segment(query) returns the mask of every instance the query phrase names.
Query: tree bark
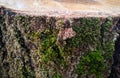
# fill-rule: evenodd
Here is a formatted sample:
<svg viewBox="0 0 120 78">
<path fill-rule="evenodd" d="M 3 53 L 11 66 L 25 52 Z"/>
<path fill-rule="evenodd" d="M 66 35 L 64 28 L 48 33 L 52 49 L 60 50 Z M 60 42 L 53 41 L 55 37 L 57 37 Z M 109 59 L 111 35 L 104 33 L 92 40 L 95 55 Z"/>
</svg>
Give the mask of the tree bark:
<svg viewBox="0 0 120 78">
<path fill-rule="evenodd" d="M 106 78 L 110 75 L 110 78 L 119 78 L 119 70 L 120 72 L 119 63 L 119 37 L 117 36 L 118 28 L 119 23 L 115 23 L 118 22 L 119 17 L 99 18 L 71 18 L 65 19 L 67 18 L 62 18 L 43 16 L 36 16 L 38 17 L 33 16 L 23 15 L 16 13 L 10 11 L 10 10 L 6 9 L 2 9 L 2 13 L 0 16 L 0 77 L 3 78 L 22 78 L 20 77 L 27 78 L 98 78 L 96 77 Z M 112 56 L 114 50 L 113 61 L 114 59 L 113 66 L 112 63 Z M 115 45 L 115 52 L 114 49 L 114 40 L 116 40 Z M 111 74 L 109 73 L 110 69 L 111 70 Z M 112 71 L 111 68 L 111 64 L 112 66 Z M 83 66 L 83 69 L 80 67 Z"/>
<path fill-rule="evenodd" d="M 109 78 L 120 78 L 120 55 L 119 57 L 120 53 L 120 36 L 118 36 L 117 40 L 115 42 L 115 50 L 113 56 L 113 61 L 114 59 L 112 66 L 111 74 L 110 74 Z M 119 29 L 120 31 L 120 18 L 119 21 L 118 20 L 116 27 L 117 25 L 117 33 L 120 34 Z"/>
</svg>

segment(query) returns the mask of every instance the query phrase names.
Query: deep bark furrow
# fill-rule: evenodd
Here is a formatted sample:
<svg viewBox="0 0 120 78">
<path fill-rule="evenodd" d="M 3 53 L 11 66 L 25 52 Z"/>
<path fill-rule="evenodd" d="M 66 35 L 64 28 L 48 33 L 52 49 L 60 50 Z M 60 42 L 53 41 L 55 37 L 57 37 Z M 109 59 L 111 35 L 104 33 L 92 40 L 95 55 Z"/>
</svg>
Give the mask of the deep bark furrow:
<svg viewBox="0 0 120 78">
<path fill-rule="evenodd" d="M 113 56 L 113 64 L 111 68 L 111 73 L 109 78 L 120 78 L 120 19 L 119 19 L 116 25 L 116 31 L 119 35 L 116 41 L 115 42 L 115 50 Z"/>
</svg>

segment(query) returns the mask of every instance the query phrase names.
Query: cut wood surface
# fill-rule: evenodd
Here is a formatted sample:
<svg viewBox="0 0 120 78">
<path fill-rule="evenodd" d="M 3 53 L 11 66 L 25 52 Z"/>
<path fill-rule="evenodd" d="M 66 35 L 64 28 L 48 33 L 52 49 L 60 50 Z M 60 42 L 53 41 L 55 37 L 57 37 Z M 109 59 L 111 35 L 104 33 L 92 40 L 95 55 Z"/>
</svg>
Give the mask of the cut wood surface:
<svg viewBox="0 0 120 78">
<path fill-rule="evenodd" d="M 11 10 L 16 12 L 18 13 L 30 15 L 39 16 L 44 16 L 42 15 L 48 16 L 65 17 L 72 17 L 70 18 L 75 17 L 101 17 L 116 16 L 120 16 L 120 0 L 0 0 L 0 6 L 11 9 Z"/>
</svg>

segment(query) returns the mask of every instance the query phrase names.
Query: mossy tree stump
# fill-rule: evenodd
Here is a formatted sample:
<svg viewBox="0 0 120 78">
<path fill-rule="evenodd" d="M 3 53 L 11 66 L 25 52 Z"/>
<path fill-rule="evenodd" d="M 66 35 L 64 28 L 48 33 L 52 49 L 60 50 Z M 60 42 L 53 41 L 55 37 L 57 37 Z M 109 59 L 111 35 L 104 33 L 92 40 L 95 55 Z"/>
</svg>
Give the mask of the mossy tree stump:
<svg viewBox="0 0 120 78">
<path fill-rule="evenodd" d="M 38 5 L 34 3 L 33 9 L 30 7 L 30 3 L 23 1 L 23 5 L 25 3 L 31 8 L 21 8 L 23 9 L 18 8 L 18 10 L 13 6 L 10 7 L 9 2 L 6 6 L 5 0 L 1 1 L 2 8 L 1 6 L 0 17 L 0 77 L 3 78 L 59 78 L 108 78 L 106 77 L 113 78 L 119 78 L 120 74 L 119 73 L 119 64 L 120 66 L 119 59 L 119 43 L 120 45 L 119 34 L 120 20 L 119 15 L 120 11 L 117 7 L 119 7 L 116 0 L 115 0 L 114 4 L 116 3 L 116 10 L 108 11 L 108 7 L 105 13 L 103 11 L 97 12 L 97 10 L 93 9 L 90 11 L 88 11 L 88 8 L 89 4 L 83 1 L 76 5 L 76 3 L 71 4 L 71 0 L 68 1 L 68 4 L 66 1 L 55 3 L 57 2 L 53 0 L 49 5 L 50 7 L 53 4 L 61 5 L 58 10 L 54 9 L 56 11 L 49 11 L 33 10 L 35 6 Z M 69 11 L 61 6 L 67 3 L 66 5 L 75 5 L 74 9 L 76 8 L 76 10 L 72 10 Z M 102 4 L 99 0 L 95 1 L 91 2 L 88 2 L 94 6 Z M 86 11 L 76 11 L 82 8 L 76 7 L 83 5 L 87 8 Z M 112 4 L 109 3 L 105 6 L 112 6 L 113 4 L 112 0 L 111 1 Z M 35 14 L 32 10 L 37 12 Z M 111 12 L 116 11 L 116 13 Z M 49 6 L 46 4 L 47 7 L 45 9 Z M 13 4 L 15 1 L 13 0 Z M 22 0 L 18 0 L 18 2 L 20 1 Z M 57 11 L 60 9 L 61 11 Z M 72 12 L 68 14 L 68 12 Z M 96 7 L 99 8 L 101 7 Z M 41 12 L 46 12 L 44 13 Z M 112 57 L 113 54 L 113 59 Z M 42 5 L 42 1 L 41 4 Z"/>
</svg>

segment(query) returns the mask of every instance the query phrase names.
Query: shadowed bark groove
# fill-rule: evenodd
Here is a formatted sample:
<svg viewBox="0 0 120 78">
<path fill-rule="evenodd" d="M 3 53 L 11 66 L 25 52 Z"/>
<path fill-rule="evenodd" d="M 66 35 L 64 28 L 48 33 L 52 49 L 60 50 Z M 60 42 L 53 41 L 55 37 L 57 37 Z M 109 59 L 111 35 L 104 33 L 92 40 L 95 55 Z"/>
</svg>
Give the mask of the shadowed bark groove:
<svg viewBox="0 0 120 78">
<path fill-rule="evenodd" d="M 120 18 L 116 26 L 116 31 L 119 35 L 116 41 L 115 42 L 115 50 L 113 56 L 113 63 L 110 76 L 109 78 L 120 78 Z"/>
</svg>

